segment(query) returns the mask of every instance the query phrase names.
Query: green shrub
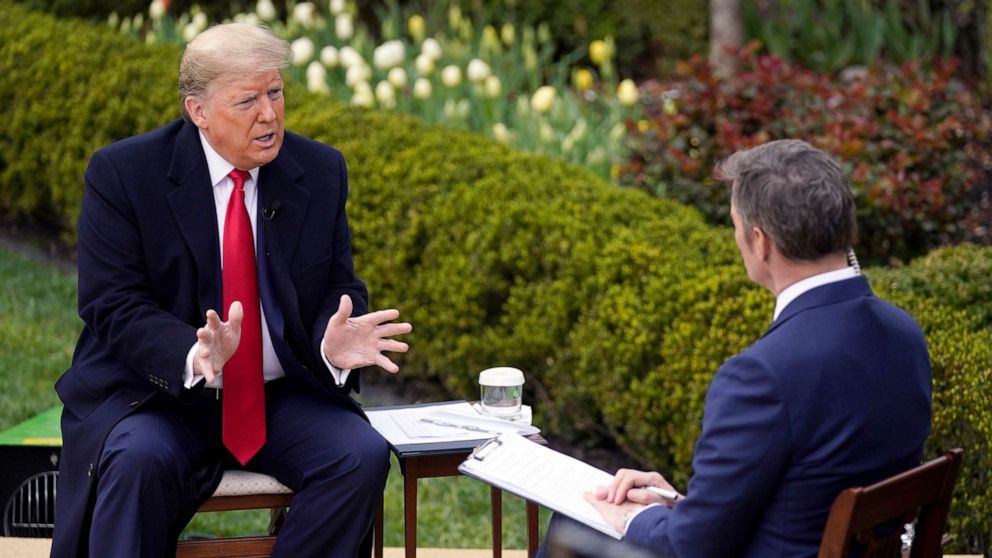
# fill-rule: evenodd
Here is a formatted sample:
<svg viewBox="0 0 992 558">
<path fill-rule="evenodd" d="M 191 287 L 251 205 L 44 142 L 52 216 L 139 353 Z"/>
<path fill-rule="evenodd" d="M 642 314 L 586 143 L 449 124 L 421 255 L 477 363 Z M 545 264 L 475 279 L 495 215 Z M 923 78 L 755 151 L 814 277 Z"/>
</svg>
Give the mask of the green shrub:
<svg viewBox="0 0 992 558">
<path fill-rule="evenodd" d="M 614 440 L 641 464 L 662 468 L 679 482 L 687 478 L 705 390 L 714 371 L 724 359 L 752 342 L 770 321 L 772 297 L 746 280 L 729 229 L 706 226 L 697 211 L 638 192 L 614 188 L 582 169 L 538 156 L 518 153 L 468 133 L 423 124 L 410 117 L 357 110 L 294 90 L 288 92 L 287 127 L 339 147 L 348 157 L 356 266 L 369 285 L 373 308 L 397 307 L 415 324 L 410 353 L 401 357 L 402 375 L 377 381 L 434 387 L 434 397 L 475 398 L 477 371 L 496 364 L 516 365 L 527 371 L 526 398 L 549 437 L 564 437 L 575 446 Z M 45 91 L 66 91 L 65 79 L 82 79 L 80 72 L 51 71 L 55 60 L 67 69 L 91 64 L 103 78 L 102 103 L 84 104 L 89 117 L 49 118 L 44 127 L 4 129 L 2 199 L 22 199 L 23 192 L 61 189 L 64 203 L 36 204 L 32 211 L 57 211 L 60 223 L 71 223 L 81 190 L 81 173 L 92 148 L 81 137 L 100 144 L 168 120 L 173 111 L 177 49 L 149 49 L 104 31 L 33 15 L 0 0 L 0 72 L 24 67 L 37 102 L 59 106 Z M 926 331 L 934 359 L 935 417 L 928 455 L 950 446 L 965 447 L 966 461 L 951 522 L 958 541 L 956 550 L 989 550 L 991 506 L 989 475 L 991 341 L 982 321 L 989 315 L 973 311 L 987 298 L 982 292 L 915 294 L 916 284 L 898 274 L 950 273 L 958 255 L 939 254 L 940 266 L 923 261 L 888 273 L 879 290 L 915 314 Z M 64 154 L 61 164 L 78 174 L 53 181 L 32 150 L 8 150 L 24 135 L 47 133 L 49 152 Z M 26 101 L 4 89 L 4 114 L 27 114 Z M 992 248 L 959 256 L 987 270 Z M 140 96 L 148 104 L 118 104 L 113 100 L 134 95 L 134 82 L 145 84 Z M 54 54 L 31 33 L 66 38 Z M 35 173 L 8 174 L 11 163 L 34 165 Z M 103 51 L 124 79 L 90 56 Z M 75 41 L 111 45 L 75 49 Z M 144 62 L 144 73 L 130 67 L 131 59 Z M 20 46 L 19 35 L 29 36 L 27 49 Z M 968 313 L 943 304 L 968 306 Z"/>
<path fill-rule="evenodd" d="M 756 56 L 754 43 L 739 54 L 740 73 L 732 79 L 717 79 L 704 59 L 697 57 L 680 66 L 681 76 L 642 89 L 648 119 L 627 135 L 632 155 L 619 172 L 619 182 L 697 206 L 714 222 L 728 223 L 729 187 L 711 178 L 712 166 L 737 150 L 785 137 L 804 139 L 837 157 L 850 174 L 859 214 L 859 257 L 868 262 L 906 261 L 942 244 L 981 237 L 985 228 L 967 226 L 977 205 L 973 203 L 973 189 L 987 170 L 987 145 L 992 129 L 992 116 L 956 76 L 953 62 L 872 67 L 862 78 L 848 81 L 815 74 L 771 56 Z"/>
</svg>

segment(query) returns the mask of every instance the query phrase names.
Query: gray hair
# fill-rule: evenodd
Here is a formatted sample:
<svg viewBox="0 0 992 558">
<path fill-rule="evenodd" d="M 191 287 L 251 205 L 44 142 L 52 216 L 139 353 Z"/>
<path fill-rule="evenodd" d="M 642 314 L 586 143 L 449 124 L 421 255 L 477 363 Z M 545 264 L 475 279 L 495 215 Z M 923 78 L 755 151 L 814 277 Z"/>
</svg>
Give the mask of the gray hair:
<svg viewBox="0 0 992 558">
<path fill-rule="evenodd" d="M 179 93 L 182 117 L 186 120 L 191 121 L 185 106 L 186 97 L 197 97 L 204 98 L 209 95 L 211 85 L 221 78 L 231 77 L 275 70 L 282 71 L 289 65 L 292 53 L 289 43 L 278 37 L 266 27 L 244 23 L 229 23 L 212 27 L 203 32 L 187 45 L 181 60 L 179 74 Z"/>
<path fill-rule="evenodd" d="M 845 252 L 853 246 L 857 237 L 856 210 L 848 179 L 835 161 L 825 153 L 800 140 L 778 140 L 735 153 L 716 168 L 716 178 L 733 182 L 731 200 L 746 231 L 754 227 L 762 228 L 784 257 L 796 261 L 813 261 L 832 253 Z"/>
</svg>

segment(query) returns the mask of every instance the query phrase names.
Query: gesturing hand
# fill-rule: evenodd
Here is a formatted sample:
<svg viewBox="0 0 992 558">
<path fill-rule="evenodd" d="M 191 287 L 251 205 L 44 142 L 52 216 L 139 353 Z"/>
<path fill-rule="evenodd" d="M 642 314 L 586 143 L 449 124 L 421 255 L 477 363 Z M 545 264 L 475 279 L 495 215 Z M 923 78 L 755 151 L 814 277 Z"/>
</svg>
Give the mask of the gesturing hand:
<svg viewBox="0 0 992 558">
<path fill-rule="evenodd" d="M 323 338 L 325 355 L 331 364 L 342 369 L 352 369 L 372 365 L 377 365 L 391 373 L 396 373 L 400 368 L 384 355 L 382 351 L 401 352 L 408 352 L 408 344 L 388 338 L 413 331 L 410 323 L 385 323 L 399 318 L 399 311 L 395 309 L 383 310 L 356 317 L 351 317 L 353 306 L 349 295 L 342 295 L 338 310 L 329 320 Z"/>
<path fill-rule="evenodd" d="M 213 384 L 215 377 L 221 374 L 223 367 L 235 352 L 240 342 L 241 326 L 243 315 L 243 309 L 240 302 L 236 301 L 231 304 L 228 313 L 228 322 L 222 322 L 216 311 L 208 310 L 206 314 L 207 323 L 197 330 L 198 345 L 194 353 L 193 364 L 193 371 L 203 375 L 207 384 Z"/>
</svg>

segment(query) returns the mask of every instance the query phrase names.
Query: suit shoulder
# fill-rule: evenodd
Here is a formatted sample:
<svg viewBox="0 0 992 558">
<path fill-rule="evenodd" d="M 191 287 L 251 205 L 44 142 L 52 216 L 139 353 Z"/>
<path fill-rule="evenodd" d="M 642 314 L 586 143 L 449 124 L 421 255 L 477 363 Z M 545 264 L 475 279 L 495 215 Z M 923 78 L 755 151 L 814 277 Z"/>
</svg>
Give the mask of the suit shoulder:
<svg viewBox="0 0 992 558">
<path fill-rule="evenodd" d="M 171 152 L 172 146 L 179 132 L 186 124 L 183 120 L 177 119 L 162 127 L 140 134 L 118 140 L 98 150 L 94 155 L 115 159 L 122 157 L 130 158 L 139 155 L 146 160 L 155 150 L 162 150 Z"/>
</svg>

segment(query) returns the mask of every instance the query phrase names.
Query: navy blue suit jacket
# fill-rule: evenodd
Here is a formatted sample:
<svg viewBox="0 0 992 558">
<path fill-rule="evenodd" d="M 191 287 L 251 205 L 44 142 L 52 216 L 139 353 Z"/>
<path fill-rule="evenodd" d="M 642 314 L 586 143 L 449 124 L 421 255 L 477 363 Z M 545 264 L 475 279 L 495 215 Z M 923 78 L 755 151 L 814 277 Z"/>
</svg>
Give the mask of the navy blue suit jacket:
<svg viewBox="0 0 992 558">
<path fill-rule="evenodd" d="M 63 446 L 53 556 L 83 556 L 94 486 L 93 474 L 106 436 L 118 420 L 154 399 L 177 404 L 191 395 L 182 385 L 185 360 L 208 309 L 222 310 L 222 288 L 218 228 L 211 182 L 197 127 L 179 120 L 154 131 L 117 142 L 95 153 L 86 172 L 86 187 L 78 228 L 79 309 L 84 325 L 71 365 L 55 386 L 65 406 L 62 419 Z M 346 387 L 338 388 L 320 358 L 319 347 L 325 327 L 342 294 L 350 294 L 358 315 L 367 312 L 368 292 L 353 270 L 350 232 L 346 216 L 347 178 L 343 155 L 326 145 L 286 132 L 280 154 L 259 172 L 259 209 L 279 207 L 273 216 L 257 219 L 257 256 L 260 293 L 274 347 L 289 380 L 361 413 L 347 393 L 357 386 L 359 374 L 353 372 Z"/>
<path fill-rule="evenodd" d="M 913 319 L 898 308 L 874 296 L 865 278 L 858 277 L 814 288 L 794 300 L 756 343 L 721 366 L 714 376 L 706 398 L 702 428 L 693 457 L 694 472 L 684 499 L 671 509 L 661 505 L 644 511 L 631 522 L 625 540 L 667 556 L 702 558 L 738 556 L 753 557 L 791 557 L 816 556 L 830 506 L 843 488 L 869 484 L 919 464 L 930 427 L 931 378 L 929 358 L 923 334 Z"/>
</svg>

